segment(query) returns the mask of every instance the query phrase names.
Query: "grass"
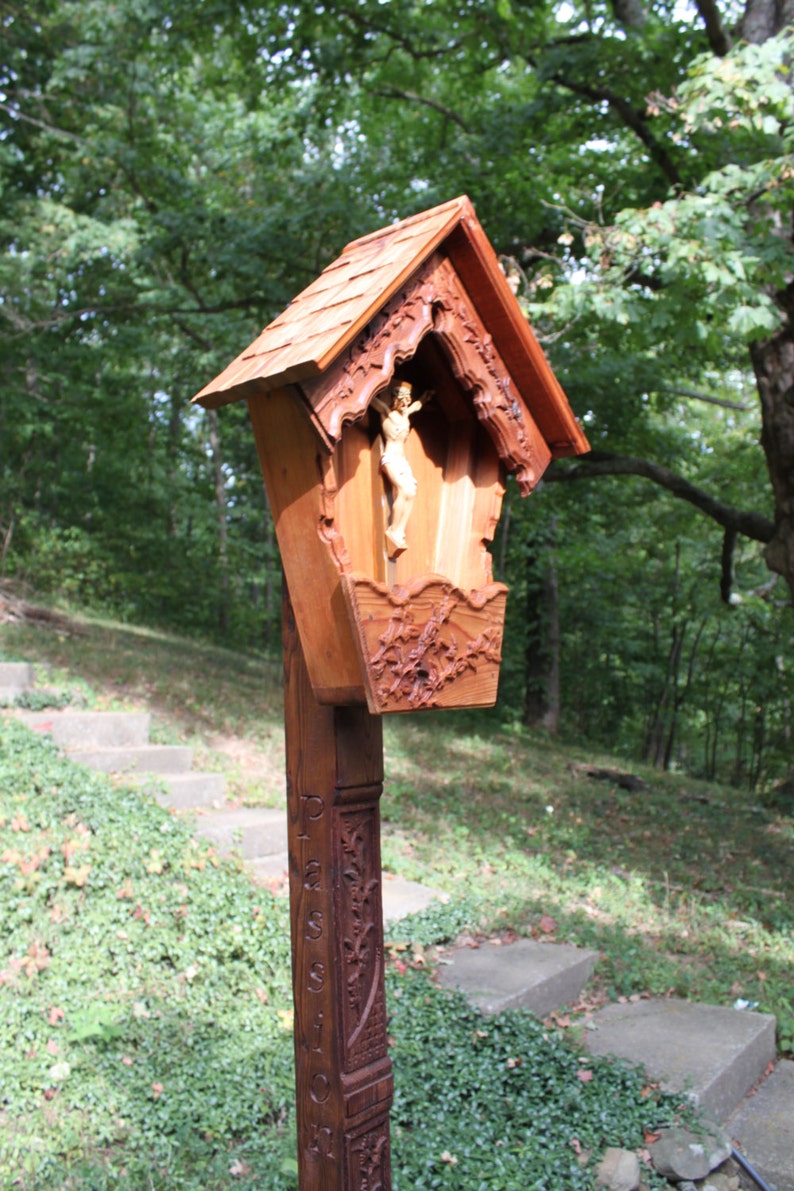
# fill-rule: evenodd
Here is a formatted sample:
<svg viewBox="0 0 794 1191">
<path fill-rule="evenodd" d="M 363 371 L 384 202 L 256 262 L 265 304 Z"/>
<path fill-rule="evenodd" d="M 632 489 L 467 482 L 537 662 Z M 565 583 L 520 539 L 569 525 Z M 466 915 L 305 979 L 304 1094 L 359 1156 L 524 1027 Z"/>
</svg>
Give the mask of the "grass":
<svg viewBox="0 0 794 1191">
<path fill-rule="evenodd" d="M 634 792 L 586 776 L 585 766 L 615 767 L 614 759 L 503 727 L 495 717 L 440 713 L 387 720 L 383 867 L 444 890 L 450 901 L 411 918 L 391 939 L 390 1024 L 398 1089 L 394 1115 L 395 1187 L 527 1188 L 527 1169 L 565 1171 L 547 1188 L 589 1186 L 590 1173 L 574 1159 L 603 1144 L 640 1145 L 644 1129 L 675 1110 L 621 1068 L 594 1064 L 595 1080 L 582 1084 L 577 1042 L 587 1012 L 604 999 L 671 993 L 720 1004 L 743 999 L 777 1015 L 780 1053 L 794 1053 L 793 821 L 744 792 L 639 769 L 644 788 Z M 7 938 L 0 988 L 2 1035 L 0 1179 L 21 1187 L 294 1187 L 286 909 L 283 902 L 253 888 L 242 873 L 193 846 L 177 817 L 58 760 L 43 742 L 7 728 L 2 750 L 0 902 Z M 108 622 L 81 620 L 0 629 L 0 657 L 34 661 L 41 676 L 81 705 L 150 707 L 160 739 L 204 741 L 204 760 L 227 773 L 239 799 L 274 804 L 283 798 L 280 668 L 273 662 Z M 540 1025 L 521 1013 L 487 1020 L 435 988 L 427 973 L 445 944 L 461 932 L 544 937 L 595 947 L 602 957 L 581 1004 Z M 543 1104 L 550 1115 L 545 1135 L 563 1148 L 537 1157 L 528 1125 Z"/>
</svg>

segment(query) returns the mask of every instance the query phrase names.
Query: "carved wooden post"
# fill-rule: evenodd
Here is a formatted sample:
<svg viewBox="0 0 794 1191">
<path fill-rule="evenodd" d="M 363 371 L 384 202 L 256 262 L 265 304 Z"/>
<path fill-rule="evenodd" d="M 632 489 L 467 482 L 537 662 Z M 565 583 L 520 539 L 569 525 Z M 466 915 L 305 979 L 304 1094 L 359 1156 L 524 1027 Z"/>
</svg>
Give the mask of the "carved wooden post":
<svg viewBox="0 0 794 1191">
<path fill-rule="evenodd" d="M 387 1049 L 380 869 L 379 798 L 382 790 L 383 764 L 381 721 L 364 708 L 321 706 L 314 697 L 288 596 L 284 596 L 284 653 L 291 910 L 300 1191 L 390 1191 L 389 1115 L 393 1083 Z"/>
</svg>

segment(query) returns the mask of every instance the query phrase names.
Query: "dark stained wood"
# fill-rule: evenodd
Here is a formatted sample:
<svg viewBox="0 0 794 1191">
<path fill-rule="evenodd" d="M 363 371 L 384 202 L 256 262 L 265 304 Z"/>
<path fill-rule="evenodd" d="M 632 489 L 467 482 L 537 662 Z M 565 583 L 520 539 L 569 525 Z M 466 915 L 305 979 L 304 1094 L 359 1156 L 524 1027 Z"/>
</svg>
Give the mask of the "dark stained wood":
<svg viewBox="0 0 794 1191">
<path fill-rule="evenodd" d="M 383 766 L 381 721 L 362 709 L 321 706 L 314 697 L 288 595 L 284 596 L 284 654 L 291 907 L 299 1177 L 302 1191 L 390 1191 L 389 1114 L 393 1093 L 393 1079 L 387 1045 L 378 804 L 382 788 Z"/>
</svg>

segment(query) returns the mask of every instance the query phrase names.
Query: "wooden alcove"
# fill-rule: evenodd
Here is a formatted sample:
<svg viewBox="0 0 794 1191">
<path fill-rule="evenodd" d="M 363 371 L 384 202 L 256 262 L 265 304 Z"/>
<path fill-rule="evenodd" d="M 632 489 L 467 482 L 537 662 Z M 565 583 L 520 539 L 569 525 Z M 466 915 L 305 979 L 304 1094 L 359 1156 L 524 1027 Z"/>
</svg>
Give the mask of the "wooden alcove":
<svg viewBox="0 0 794 1191">
<path fill-rule="evenodd" d="M 246 398 L 272 510 L 289 591 L 314 695 L 320 704 L 367 705 L 373 714 L 433 707 L 487 706 L 495 702 L 507 588 L 493 579 L 488 547 L 499 519 L 506 470 L 515 472 L 522 495 L 532 492 L 552 458 L 583 453 L 589 446 L 504 276 L 468 198 L 464 196 L 355 241 L 194 400 L 210 408 Z M 381 417 L 373 403 L 399 378 L 410 382 L 416 395 L 432 390 L 433 396 L 413 417 L 404 451 L 418 487 L 403 549 L 395 553 L 386 543 L 393 492 L 381 469 Z"/>
</svg>

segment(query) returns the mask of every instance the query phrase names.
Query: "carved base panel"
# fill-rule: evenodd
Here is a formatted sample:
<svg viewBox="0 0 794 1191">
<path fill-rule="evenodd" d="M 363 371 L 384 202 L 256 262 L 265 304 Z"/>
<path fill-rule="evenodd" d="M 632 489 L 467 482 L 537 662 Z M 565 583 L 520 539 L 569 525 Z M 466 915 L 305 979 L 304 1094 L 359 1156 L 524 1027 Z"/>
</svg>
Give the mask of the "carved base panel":
<svg viewBox="0 0 794 1191">
<path fill-rule="evenodd" d="M 491 707 L 496 700 L 507 590 L 503 584 L 494 583 L 467 594 L 440 575 L 426 575 L 391 589 L 363 575 L 342 575 L 343 590 L 362 665 L 369 709 L 372 714 L 436 708 Z"/>
</svg>

